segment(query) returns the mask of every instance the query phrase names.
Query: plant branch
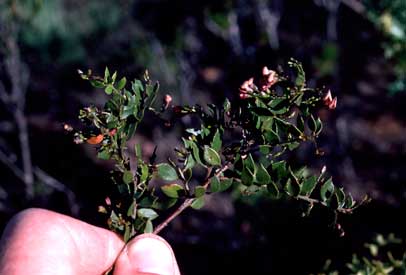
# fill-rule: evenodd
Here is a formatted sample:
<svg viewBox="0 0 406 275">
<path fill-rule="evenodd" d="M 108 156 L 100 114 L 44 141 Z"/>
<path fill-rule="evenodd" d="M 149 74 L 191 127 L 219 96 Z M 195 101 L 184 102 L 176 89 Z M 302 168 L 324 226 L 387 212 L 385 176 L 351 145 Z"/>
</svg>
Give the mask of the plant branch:
<svg viewBox="0 0 406 275">
<path fill-rule="evenodd" d="M 175 211 L 160 224 L 157 226 L 153 233 L 157 234 L 163 229 L 173 220 L 178 216 L 193 203 L 194 199 L 195 198 L 187 198 Z M 207 175 L 205 180 L 203 184 L 201 185 L 206 188 L 207 188 L 210 183 L 210 175 L 212 170 L 212 166 L 207 169 Z M 227 163 L 226 165 L 217 171 L 214 176 L 218 176 L 229 168 L 229 167 Z"/>
</svg>

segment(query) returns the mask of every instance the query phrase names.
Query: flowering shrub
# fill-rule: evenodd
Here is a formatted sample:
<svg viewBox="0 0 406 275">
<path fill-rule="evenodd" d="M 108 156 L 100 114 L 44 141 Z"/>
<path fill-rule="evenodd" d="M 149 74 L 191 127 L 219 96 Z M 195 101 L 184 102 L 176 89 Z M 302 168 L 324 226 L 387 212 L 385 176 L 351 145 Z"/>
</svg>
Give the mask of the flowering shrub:
<svg viewBox="0 0 406 275">
<path fill-rule="evenodd" d="M 332 98 L 331 92 L 307 87 L 304 70 L 299 62 L 291 59 L 288 71 L 274 71 L 264 67 L 261 76 L 257 79 L 251 78 L 243 83 L 239 89 L 239 97 L 232 101 L 226 99 L 220 107 L 209 103 L 206 108 L 199 105 L 189 106 L 176 106 L 170 95 L 165 95 L 159 107 L 156 101 L 159 86 L 158 82 L 152 82 L 147 71 L 141 80 L 136 79 L 129 84 L 124 76 L 119 81 L 116 72 L 112 74 L 106 68 L 104 77 L 94 76 L 90 70 L 86 73 L 79 71 L 80 76 L 96 88 L 103 89 L 109 98 L 104 107 L 89 106 L 81 109 L 79 117 L 84 123 L 84 129 L 75 133 L 75 143 L 87 143 L 96 147 L 100 159 L 113 161 L 116 167 L 112 173 L 112 182 L 117 188 L 117 194 L 110 194 L 105 205 L 99 207 L 99 211 L 108 214 L 108 227 L 124 236 L 125 241 L 142 232 L 160 232 L 168 223 L 188 207 L 198 209 L 204 206 L 205 196 L 218 192 L 223 192 L 232 187 L 237 188 L 244 194 L 261 192 L 274 199 L 285 199 L 290 198 L 301 201 L 308 206 L 304 213 L 308 215 L 314 206 L 325 207 L 337 215 L 350 213 L 367 199 L 357 204 L 343 189 L 335 186 L 331 178 L 327 176 L 325 167 L 316 175 L 305 174 L 305 168 L 295 169 L 286 161 L 286 154 L 295 150 L 304 142 L 312 142 L 318 154 L 317 139 L 323 127 L 321 119 L 317 115 L 317 110 L 322 107 L 336 109 L 337 98 Z M 183 116 L 196 116 L 200 122 L 200 127 L 187 129 L 182 137 L 183 146 L 175 149 L 176 159 L 168 158 L 167 162 L 157 163 L 156 149 L 147 160 L 139 143 L 135 146 L 135 160 L 129 155 L 128 142 L 134 135 L 147 112 L 153 113 L 164 126 L 170 126 Z M 336 228 L 344 234 L 338 223 Z"/>
</svg>

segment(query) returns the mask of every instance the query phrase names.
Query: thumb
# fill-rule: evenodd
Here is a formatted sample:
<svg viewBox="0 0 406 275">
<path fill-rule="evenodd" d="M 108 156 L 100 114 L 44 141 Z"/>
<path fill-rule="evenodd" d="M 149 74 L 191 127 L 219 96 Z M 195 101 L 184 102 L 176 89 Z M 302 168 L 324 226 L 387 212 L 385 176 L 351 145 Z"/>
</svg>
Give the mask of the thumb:
<svg viewBox="0 0 406 275">
<path fill-rule="evenodd" d="M 115 264 L 114 275 L 144 275 L 148 274 L 155 275 L 180 275 L 179 269 L 172 249 L 168 243 L 162 238 L 154 234 L 144 234 L 137 237 L 130 242 L 126 246 L 119 256 Z"/>
</svg>

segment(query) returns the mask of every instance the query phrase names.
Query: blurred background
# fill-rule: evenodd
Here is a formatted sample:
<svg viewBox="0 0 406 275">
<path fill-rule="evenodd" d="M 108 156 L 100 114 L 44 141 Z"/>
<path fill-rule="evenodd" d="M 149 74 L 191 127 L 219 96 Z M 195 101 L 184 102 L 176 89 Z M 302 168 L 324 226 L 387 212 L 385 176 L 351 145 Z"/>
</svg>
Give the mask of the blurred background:
<svg viewBox="0 0 406 275">
<path fill-rule="evenodd" d="M 183 274 L 305 274 L 318 271 L 329 257 L 338 269 L 376 233 L 395 233 L 400 237 L 406 238 L 405 214 L 406 204 L 406 2 L 402 0 L 205 0 L 0 0 L 0 231 L 14 213 L 29 207 L 42 207 L 70 215 L 101 226 L 105 226 L 105 217 L 97 213 L 97 206 L 103 203 L 109 189 L 109 165 L 95 158 L 94 148 L 74 144 L 71 136 L 64 132 L 63 123 L 79 126 L 78 109 L 89 104 L 102 105 L 106 98 L 101 90 L 96 90 L 78 76 L 77 69 L 91 69 L 101 75 L 107 66 L 130 79 L 141 76 L 146 67 L 153 78 L 160 81 L 162 94 L 171 93 L 176 104 L 193 104 L 222 103 L 225 97 L 236 98 L 240 84 L 264 66 L 275 68 L 294 57 L 304 64 L 309 86 L 327 86 L 338 96 L 338 108 L 333 112 L 320 113 L 326 126 L 320 140 L 325 155 L 321 157 L 306 147 L 291 156 L 293 162 L 320 169 L 324 162 L 336 181 L 357 199 L 368 193 L 374 201 L 341 221 L 347 234 L 342 238 L 330 227 L 331 217 L 322 211 L 315 211 L 309 218 L 302 218 L 297 202 L 271 201 L 257 197 L 247 198 L 230 193 L 210 197 L 206 207 L 199 211 L 188 211 L 169 226 L 162 234 L 173 246 Z M 135 138 L 147 148 L 156 143 L 164 151 L 173 149 L 180 134 L 147 122 Z"/>
</svg>

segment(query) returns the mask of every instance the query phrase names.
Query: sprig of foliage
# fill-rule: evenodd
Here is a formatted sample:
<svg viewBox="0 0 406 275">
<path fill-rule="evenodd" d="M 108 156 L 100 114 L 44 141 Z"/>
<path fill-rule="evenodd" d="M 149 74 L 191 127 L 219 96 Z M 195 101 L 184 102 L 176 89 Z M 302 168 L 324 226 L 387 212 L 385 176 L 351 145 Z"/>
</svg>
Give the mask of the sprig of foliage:
<svg viewBox="0 0 406 275">
<path fill-rule="evenodd" d="M 319 155 L 323 153 L 317 148 L 317 139 L 323 128 L 322 122 L 316 112 L 322 105 L 334 110 L 338 98 L 332 98 L 331 93 L 307 87 L 305 74 L 299 61 L 290 60 L 288 72 L 275 72 L 265 67 L 259 80 L 250 79 L 241 84 L 239 98 L 233 101 L 226 99 L 220 107 L 210 103 L 205 109 L 201 105 L 187 106 L 174 106 L 170 95 L 165 96 L 161 107 L 156 109 L 154 104 L 159 86 L 157 82 L 153 83 L 146 72 L 141 80 L 136 79 L 129 84 L 124 77 L 118 80 L 116 72 L 111 75 L 107 68 L 103 77 L 93 76 L 91 71 L 84 73 L 79 71 L 81 77 L 97 88 L 103 89 L 110 98 L 102 109 L 92 106 L 81 109 L 79 118 L 86 124 L 85 130 L 75 133 L 75 143 L 85 142 L 97 146 L 98 158 L 115 161 L 115 168 L 112 172 L 112 180 L 118 191 L 118 195 L 107 199 L 106 205 L 99 208 L 101 212 L 108 214 L 108 223 L 111 229 L 124 235 L 125 242 L 141 232 L 158 232 L 185 209 L 189 207 L 197 209 L 204 207 L 204 196 L 218 192 L 224 192 L 233 185 L 245 194 L 264 192 L 273 199 L 289 198 L 304 202 L 308 207 L 304 214 L 309 214 L 313 206 L 325 207 L 336 213 L 350 213 L 365 201 L 357 203 L 327 176 L 325 166 L 318 175 L 307 175 L 303 169 L 294 169 L 286 160 L 286 155 L 295 150 L 304 142 L 313 142 Z M 134 135 L 146 112 L 151 112 L 168 126 L 184 116 L 196 116 L 200 122 L 200 127 L 187 129 L 182 137 L 183 146 L 175 149 L 176 159 L 168 158 L 167 162 L 157 163 L 156 152 L 147 160 L 142 152 L 140 143 L 135 146 L 135 161 L 130 161 L 128 142 Z M 198 181 L 202 170 L 205 174 L 203 180 Z"/>
<path fill-rule="evenodd" d="M 390 234 L 386 237 L 381 234 L 377 234 L 371 243 L 366 243 L 365 246 L 368 250 L 368 254 L 364 256 L 354 254 L 351 261 L 345 265 L 347 269 L 345 274 L 356 275 L 397 275 L 406 274 L 406 251 L 401 252 L 404 253 L 398 257 L 395 256 L 394 251 L 399 249 L 399 248 L 404 250 L 404 242 L 400 239 L 396 238 L 393 234 Z M 327 261 L 322 273 L 317 274 L 320 275 L 339 275 L 340 273 L 336 270 L 331 270 L 331 260 Z"/>
</svg>

